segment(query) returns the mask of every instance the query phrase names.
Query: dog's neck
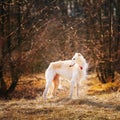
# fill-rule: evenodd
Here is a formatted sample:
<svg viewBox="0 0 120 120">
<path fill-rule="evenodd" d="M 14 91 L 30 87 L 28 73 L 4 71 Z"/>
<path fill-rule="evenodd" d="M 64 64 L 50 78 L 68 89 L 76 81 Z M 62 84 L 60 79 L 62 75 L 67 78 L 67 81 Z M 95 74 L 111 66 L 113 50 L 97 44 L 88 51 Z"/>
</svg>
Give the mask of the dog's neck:
<svg viewBox="0 0 120 120">
<path fill-rule="evenodd" d="M 82 69 L 83 71 L 83 66 L 79 65 L 78 65 L 81 71 Z M 73 67 L 75 64 L 71 65 L 68 67 Z"/>
</svg>

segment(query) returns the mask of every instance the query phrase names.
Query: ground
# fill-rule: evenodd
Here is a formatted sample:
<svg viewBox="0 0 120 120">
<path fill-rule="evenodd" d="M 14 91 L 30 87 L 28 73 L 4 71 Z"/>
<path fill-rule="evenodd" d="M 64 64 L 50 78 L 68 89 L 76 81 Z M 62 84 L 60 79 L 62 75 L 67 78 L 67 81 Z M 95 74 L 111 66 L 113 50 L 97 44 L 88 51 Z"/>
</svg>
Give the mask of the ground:
<svg viewBox="0 0 120 120">
<path fill-rule="evenodd" d="M 42 98 L 42 93 L 44 89 L 45 83 L 44 74 L 36 74 L 32 75 L 28 75 L 21 77 L 21 78 L 14 92 L 9 96 L 11 97 L 7 100 L 0 100 L 0 120 L 31 120 L 120 120 L 120 79 L 119 81 L 120 76 L 118 73 L 116 76 L 116 83 L 101 84 L 97 79 L 95 74 L 93 74 L 89 75 L 87 80 L 83 81 L 82 82 L 80 88 L 80 97 L 76 98 L 75 92 L 72 100 L 67 97 L 69 92 L 69 84 L 71 84 L 67 81 L 62 81 L 63 88 L 62 90 L 58 90 L 57 93 L 56 97 L 47 100 L 45 104 Z"/>
</svg>

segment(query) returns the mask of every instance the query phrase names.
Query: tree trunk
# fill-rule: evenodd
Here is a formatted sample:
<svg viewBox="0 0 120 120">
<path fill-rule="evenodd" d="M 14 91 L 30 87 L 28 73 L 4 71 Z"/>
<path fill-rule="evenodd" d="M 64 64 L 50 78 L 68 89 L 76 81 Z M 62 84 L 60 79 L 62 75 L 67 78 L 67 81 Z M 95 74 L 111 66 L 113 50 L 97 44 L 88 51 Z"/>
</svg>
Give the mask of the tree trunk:
<svg viewBox="0 0 120 120">
<path fill-rule="evenodd" d="M 0 68 L 0 94 L 3 96 L 5 93 L 7 89 L 6 84 L 3 77 L 3 65 L 1 63 Z"/>
<path fill-rule="evenodd" d="M 5 5 L 4 0 L 1 0 L 1 17 L 2 15 L 1 20 L 2 20 L 1 25 L 1 34 L 2 38 L 0 38 L 0 93 L 2 96 L 5 92 L 7 88 L 6 89 L 6 84 L 3 77 L 3 69 L 4 65 L 3 60 L 4 62 L 3 58 L 4 59 L 3 51 L 4 47 L 3 48 L 4 44 L 4 26 L 5 18 L 4 5 Z"/>
<path fill-rule="evenodd" d="M 107 16 L 107 18 L 109 21 L 109 25 L 108 29 L 102 27 L 105 27 L 102 24 L 101 12 L 100 15 L 100 23 L 101 43 L 102 45 L 101 50 L 102 48 L 101 58 L 98 62 L 97 68 L 96 69 L 99 80 L 103 83 L 112 82 L 116 81 L 114 79 L 115 74 L 114 76 L 115 69 L 114 62 L 115 62 L 113 58 L 112 42 L 114 42 L 113 39 L 113 11 L 112 4 L 112 0 L 109 0 L 109 6 L 108 4 L 109 10 L 109 16 Z M 109 35 L 107 39 L 104 39 L 103 30 L 104 29 L 106 29 L 106 31 L 109 31 Z M 107 45 L 108 42 L 108 46 Z M 108 51 L 107 49 L 108 48 Z"/>
<path fill-rule="evenodd" d="M 18 71 L 15 67 L 13 62 L 12 61 L 8 64 L 10 65 L 10 70 L 11 74 L 12 82 L 9 88 L 7 89 L 6 94 L 8 95 L 13 92 L 18 82 L 20 75 L 19 77 L 19 72 Z"/>
<path fill-rule="evenodd" d="M 114 66 L 113 68 L 114 65 L 115 64 L 109 61 L 106 61 L 100 62 L 100 60 L 96 70 L 97 71 L 97 75 L 99 79 L 102 83 L 113 82 L 114 82 Z"/>
<path fill-rule="evenodd" d="M 18 52 L 19 52 L 19 58 L 17 60 L 17 65 L 14 65 L 14 61 L 12 61 L 11 56 L 11 51 L 12 53 L 10 46 L 8 46 L 9 52 L 9 62 L 10 70 L 12 81 L 11 85 L 6 92 L 6 94 L 9 94 L 14 91 L 15 88 L 18 82 L 20 75 L 21 74 L 19 68 L 20 70 L 20 66 L 18 65 L 20 65 L 20 61 L 21 53 L 20 48 Z M 20 8 L 20 3 L 18 0 L 16 4 L 17 4 L 17 14 L 18 28 L 17 33 L 18 41 L 17 42 L 19 47 L 20 47 L 21 41 L 21 18 L 20 11 L 21 13 Z M 8 40 L 9 45 L 11 45 L 10 40 L 10 36 Z M 9 23 L 8 27 L 9 25 L 9 30 L 10 28 L 10 23 Z M 10 19 L 9 21 L 10 22 Z"/>
<path fill-rule="evenodd" d="M 5 34 L 7 34 L 7 38 L 4 44 L 4 41 L 0 42 L 2 43 L 0 46 L 0 54 L 1 52 L 0 59 L 0 93 L 2 93 L 2 96 L 6 97 L 7 96 L 12 92 L 13 92 L 18 82 L 19 78 L 21 74 L 19 67 L 21 60 L 20 62 L 20 58 L 21 54 L 19 54 L 19 57 L 15 62 L 12 58 L 12 45 L 15 43 L 13 42 L 12 44 L 11 30 L 11 23 L 10 19 L 11 19 L 10 13 L 11 5 L 10 7 L 11 0 L 9 0 L 7 5 L 8 5 L 6 10 L 7 14 L 5 19 L 4 16 L 4 1 L 2 1 L 3 8 L 1 12 L 2 14 L 2 36 L 4 39 L 4 31 L 8 32 Z M 4 58 L 7 54 L 7 57 L 9 65 L 9 69 L 12 81 L 10 87 L 8 88 L 6 87 L 6 83 L 5 83 L 3 75 L 4 70 L 3 68 L 7 63 L 5 65 L 4 60 Z M 21 40 L 21 24 L 20 7 L 20 3 L 18 0 L 15 5 L 16 5 L 18 9 L 16 10 L 17 14 L 16 18 L 18 22 L 17 27 L 18 27 L 17 34 L 18 40 L 16 41 L 19 48 L 20 48 Z M 7 23 L 6 28 L 4 22 L 6 18 Z M 5 51 L 6 53 L 3 52 Z M 4 47 L 5 45 L 5 49 Z"/>
</svg>

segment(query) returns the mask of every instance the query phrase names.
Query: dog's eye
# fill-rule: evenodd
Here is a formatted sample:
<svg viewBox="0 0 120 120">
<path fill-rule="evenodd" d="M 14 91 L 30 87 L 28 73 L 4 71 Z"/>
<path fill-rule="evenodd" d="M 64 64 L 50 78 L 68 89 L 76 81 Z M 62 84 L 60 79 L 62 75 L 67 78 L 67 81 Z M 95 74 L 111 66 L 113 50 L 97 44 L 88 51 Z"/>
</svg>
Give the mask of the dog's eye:
<svg viewBox="0 0 120 120">
<path fill-rule="evenodd" d="M 75 58 L 72 59 L 75 60 Z"/>
</svg>

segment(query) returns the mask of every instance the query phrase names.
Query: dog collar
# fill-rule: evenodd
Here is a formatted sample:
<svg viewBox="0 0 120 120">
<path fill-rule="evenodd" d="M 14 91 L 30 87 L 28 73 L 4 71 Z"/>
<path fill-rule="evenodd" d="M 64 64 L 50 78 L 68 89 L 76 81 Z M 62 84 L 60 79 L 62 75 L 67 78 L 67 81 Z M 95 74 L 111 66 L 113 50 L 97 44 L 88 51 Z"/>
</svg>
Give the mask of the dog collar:
<svg viewBox="0 0 120 120">
<path fill-rule="evenodd" d="M 79 67 L 81 71 L 83 68 L 82 66 Z"/>
<path fill-rule="evenodd" d="M 82 70 L 84 68 L 81 66 L 79 66 L 80 70 Z M 69 65 L 69 67 L 73 67 L 75 65 L 73 64 L 74 65 Z"/>
</svg>

